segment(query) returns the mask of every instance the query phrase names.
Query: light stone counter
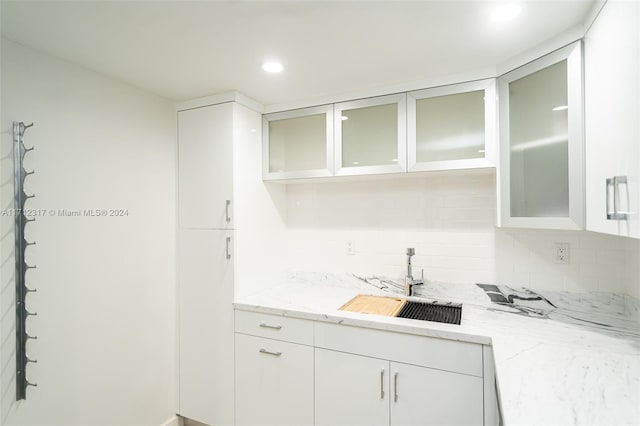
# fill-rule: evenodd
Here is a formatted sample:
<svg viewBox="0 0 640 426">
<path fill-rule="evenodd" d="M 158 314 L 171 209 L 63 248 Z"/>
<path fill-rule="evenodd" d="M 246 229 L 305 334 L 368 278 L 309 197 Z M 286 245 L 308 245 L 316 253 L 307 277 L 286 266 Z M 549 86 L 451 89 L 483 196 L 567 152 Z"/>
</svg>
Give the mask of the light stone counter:
<svg viewBox="0 0 640 426">
<path fill-rule="evenodd" d="M 611 293 L 565 293 L 519 290 L 503 287 L 483 289 L 476 285 L 427 282 L 418 288 L 417 296 L 423 299 L 463 303 L 461 325 L 456 325 L 339 311 L 339 307 L 358 294 L 402 295 L 402 289 L 391 281 L 369 278 L 365 280 L 349 275 L 310 273 L 292 273 L 286 283 L 274 288 L 236 301 L 235 308 L 266 313 L 484 344 L 491 344 L 493 348 L 503 421 L 506 426 L 523 425 L 640 425 L 640 330 L 638 301 Z M 502 303 L 493 302 L 484 290 L 493 291 L 497 300 L 505 296 L 511 299 Z"/>
</svg>

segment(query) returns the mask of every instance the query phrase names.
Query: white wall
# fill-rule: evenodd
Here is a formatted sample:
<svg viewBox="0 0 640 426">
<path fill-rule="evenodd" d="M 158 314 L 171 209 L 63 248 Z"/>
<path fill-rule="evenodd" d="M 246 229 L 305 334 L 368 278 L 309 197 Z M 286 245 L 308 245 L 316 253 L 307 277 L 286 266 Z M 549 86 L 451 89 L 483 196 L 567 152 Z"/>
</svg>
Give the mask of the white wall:
<svg viewBox="0 0 640 426">
<path fill-rule="evenodd" d="M 236 298 L 271 287 L 276 284 L 281 283 L 285 276 L 285 262 L 282 255 L 285 250 L 284 235 L 286 223 L 286 186 L 273 183 L 262 182 L 262 147 L 261 130 L 262 122 L 260 114 L 242 105 L 236 104 L 234 108 L 234 157 L 233 170 L 234 176 L 235 252 L 234 289 Z"/>
<path fill-rule="evenodd" d="M 493 172 L 475 175 L 453 174 L 428 175 L 361 181 L 291 185 L 287 186 L 287 256 L 289 269 L 347 272 L 369 275 L 380 274 L 400 278 L 404 273 L 406 247 L 416 247 L 415 267 L 424 268 L 425 279 L 464 283 L 485 282 L 542 289 L 578 291 L 605 291 L 624 292 L 637 296 L 639 287 L 637 261 L 635 271 L 632 263 L 638 253 L 638 241 L 588 232 L 495 228 L 495 177 Z M 553 263 L 554 242 L 569 242 L 571 264 L 564 265 Z M 349 239 L 355 243 L 356 255 L 346 255 L 346 243 Z"/>
<path fill-rule="evenodd" d="M 27 389 L 27 401 L 15 402 L 15 366 L 13 256 L 13 218 L 1 217 L 0 228 L 1 347 L 2 425 L 161 425 L 175 413 L 174 375 L 175 319 L 175 114 L 171 102 L 2 39 L 1 190 L 1 208 L 12 208 L 11 120 L 36 123 L 26 134 L 26 144 L 37 147 L 27 158 L 27 169 L 34 168 L 37 173 L 28 179 L 28 191 L 37 194 L 27 207 L 46 209 L 47 213 L 28 226 L 27 236 L 38 244 L 28 249 L 28 261 L 38 266 L 26 279 L 38 292 L 29 296 L 28 307 L 39 315 L 29 319 L 28 330 L 39 339 L 29 343 L 28 353 L 39 362 L 28 367 L 28 377 L 39 386 Z M 127 217 L 59 217 L 57 209 L 113 209 L 128 209 Z"/>
</svg>

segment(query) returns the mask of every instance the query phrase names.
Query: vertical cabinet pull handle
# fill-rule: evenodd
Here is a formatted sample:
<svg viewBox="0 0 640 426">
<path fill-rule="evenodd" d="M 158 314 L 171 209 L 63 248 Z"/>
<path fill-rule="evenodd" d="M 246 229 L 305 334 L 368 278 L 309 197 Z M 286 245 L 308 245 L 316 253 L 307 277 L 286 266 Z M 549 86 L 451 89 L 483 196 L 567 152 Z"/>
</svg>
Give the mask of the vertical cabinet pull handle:
<svg viewBox="0 0 640 426">
<path fill-rule="evenodd" d="M 613 220 L 613 216 L 615 215 L 615 199 L 614 202 L 614 209 L 613 213 L 610 209 L 610 188 L 613 187 L 613 178 L 607 178 L 606 181 L 605 195 L 606 199 L 606 214 L 607 220 Z"/>
<path fill-rule="evenodd" d="M 383 368 L 380 373 L 380 398 L 383 399 L 384 399 L 384 374 L 385 370 Z"/>
<path fill-rule="evenodd" d="M 628 212 L 621 212 L 618 210 L 619 206 L 620 193 L 619 186 L 621 184 L 627 185 L 627 176 L 614 176 L 614 177 L 606 179 L 606 214 L 607 220 L 628 220 Z M 610 208 L 610 199 L 613 198 L 613 212 Z M 613 193 L 610 192 L 610 188 L 613 188 Z"/>
<path fill-rule="evenodd" d="M 398 388 L 397 390 L 398 382 L 398 372 L 394 373 L 394 402 L 397 402 L 398 400 Z"/>
<path fill-rule="evenodd" d="M 231 200 L 226 200 L 225 211 L 225 218 L 227 223 L 230 223 L 231 219 L 229 209 L 231 204 Z"/>
<path fill-rule="evenodd" d="M 226 259 L 231 259 L 230 248 L 231 237 L 226 237 Z"/>
</svg>

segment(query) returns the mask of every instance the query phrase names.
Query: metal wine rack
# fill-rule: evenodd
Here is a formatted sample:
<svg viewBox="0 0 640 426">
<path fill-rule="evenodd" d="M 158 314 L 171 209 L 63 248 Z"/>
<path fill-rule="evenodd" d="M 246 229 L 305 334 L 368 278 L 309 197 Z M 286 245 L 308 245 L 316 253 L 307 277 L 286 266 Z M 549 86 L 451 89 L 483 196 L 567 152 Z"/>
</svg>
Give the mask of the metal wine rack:
<svg viewBox="0 0 640 426">
<path fill-rule="evenodd" d="M 29 382 L 26 376 L 27 363 L 38 362 L 29 358 L 26 352 L 26 347 L 28 339 L 37 339 L 37 337 L 29 335 L 26 329 L 27 317 L 38 314 L 27 311 L 26 298 L 29 293 L 37 290 L 27 287 L 25 280 L 27 270 L 34 268 L 26 263 L 25 252 L 28 246 L 36 244 L 33 242 L 28 242 L 25 238 L 25 228 L 28 223 L 34 221 L 36 218 L 28 218 L 25 213 L 25 204 L 28 199 L 35 197 L 35 195 L 27 195 L 24 190 L 25 179 L 35 171 L 25 171 L 23 164 L 25 155 L 34 148 L 26 148 L 24 144 L 24 133 L 32 124 L 26 125 L 22 122 L 13 122 L 14 173 L 15 244 L 15 286 L 16 320 L 16 400 L 26 399 L 26 390 L 28 386 L 38 386 Z"/>
</svg>

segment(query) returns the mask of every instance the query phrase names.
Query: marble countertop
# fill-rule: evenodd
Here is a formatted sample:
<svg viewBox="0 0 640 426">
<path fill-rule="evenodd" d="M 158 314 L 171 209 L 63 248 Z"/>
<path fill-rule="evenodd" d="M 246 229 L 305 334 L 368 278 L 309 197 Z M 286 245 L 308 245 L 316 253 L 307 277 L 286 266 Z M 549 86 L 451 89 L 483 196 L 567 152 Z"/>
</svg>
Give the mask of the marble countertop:
<svg viewBox="0 0 640 426">
<path fill-rule="evenodd" d="M 358 294 L 403 295 L 403 288 L 394 280 L 372 277 L 358 277 L 346 274 L 292 273 L 284 283 L 269 290 L 236 300 L 235 308 L 273 314 L 492 345 L 504 424 L 508 426 L 521 425 L 640 425 L 640 303 L 634 299 L 612 293 L 578 293 L 535 291 L 498 286 L 428 282 L 417 288 L 416 298 L 463 304 L 461 325 L 456 325 L 339 311 L 339 307 Z"/>
</svg>

